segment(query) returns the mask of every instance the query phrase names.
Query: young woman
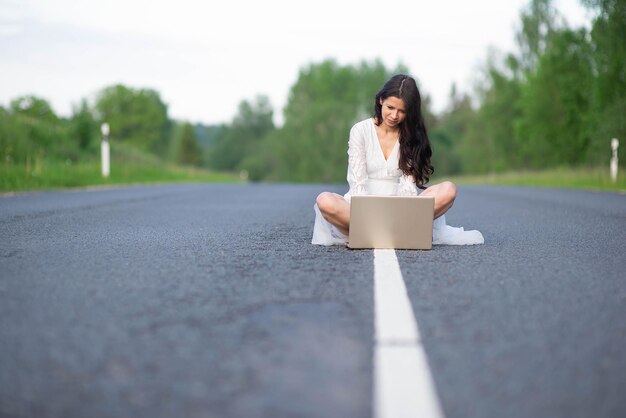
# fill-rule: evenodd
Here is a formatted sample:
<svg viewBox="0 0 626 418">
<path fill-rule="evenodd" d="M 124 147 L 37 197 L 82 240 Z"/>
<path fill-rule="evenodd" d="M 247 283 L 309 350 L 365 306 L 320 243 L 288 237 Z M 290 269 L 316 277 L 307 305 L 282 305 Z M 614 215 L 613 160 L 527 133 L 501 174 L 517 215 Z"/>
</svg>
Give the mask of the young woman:
<svg viewBox="0 0 626 418">
<path fill-rule="evenodd" d="M 426 187 L 433 170 L 430 160 L 432 152 L 421 110 L 421 97 L 415 80 L 408 75 L 398 74 L 388 80 L 375 97 L 374 116 L 356 123 L 351 129 L 348 146 L 348 175 L 349 191 L 343 196 L 325 191 L 317 197 L 315 207 L 316 215 L 312 243 L 321 245 L 346 244 L 350 222 L 350 200 L 352 195 L 367 194 L 398 195 L 419 195 L 435 197 L 435 220 L 433 224 L 433 244 L 469 245 L 485 243 L 480 231 L 465 231 L 461 228 L 447 226 L 443 215 L 452 207 L 457 192 L 454 183 L 446 182 Z"/>
</svg>

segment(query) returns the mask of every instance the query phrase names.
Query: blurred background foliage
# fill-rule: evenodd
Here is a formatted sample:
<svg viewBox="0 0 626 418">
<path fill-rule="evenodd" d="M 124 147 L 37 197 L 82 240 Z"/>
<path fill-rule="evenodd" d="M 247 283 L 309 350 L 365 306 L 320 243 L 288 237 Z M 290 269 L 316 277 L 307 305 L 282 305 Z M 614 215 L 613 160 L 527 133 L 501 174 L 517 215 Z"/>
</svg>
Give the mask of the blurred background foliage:
<svg viewBox="0 0 626 418">
<path fill-rule="evenodd" d="M 99 162 L 100 124 L 106 121 L 111 127 L 111 145 L 121 160 L 146 160 L 158 164 L 173 164 L 236 173 L 254 181 L 345 182 L 348 132 L 352 124 L 372 115 L 373 98 L 386 79 L 398 72 L 412 73 L 401 64 L 388 70 L 379 60 L 343 65 L 330 59 L 303 67 L 290 91 L 280 127 L 274 124 L 275 112 L 268 98 L 262 94 L 241 102 L 237 113 L 229 123 L 211 126 L 169 119 L 167 107 L 157 91 L 116 85 L 103 88 L 91 102 L 84 98 L 68 118 L 59 117 L 44 98 L 32 96 L 16 97 L 7 108 L 0 107 L 0 165 L 4 166 L 3 173 L 18 172 L 25 176 L 41 176 L 46 165 L 60 165 L 69 171 L 73 165 Z M 426 121 L 434 151 L 435 176 L 492 173 L 572 167 L 590 168 L 609 165 L 611 137 L 626 140 L 626 0 L 582 0 L 594 17 L 590 29 L 569 27 L 550 0 L 532 0 L 521 12 L 516 38 L 518 51 L 507 53 L 489 51 L 472 92 L 462 92 L 451 85 L 448 107 L 437 114 L 432 112 L 426 86 L 421 86 Z"/>
</svg>

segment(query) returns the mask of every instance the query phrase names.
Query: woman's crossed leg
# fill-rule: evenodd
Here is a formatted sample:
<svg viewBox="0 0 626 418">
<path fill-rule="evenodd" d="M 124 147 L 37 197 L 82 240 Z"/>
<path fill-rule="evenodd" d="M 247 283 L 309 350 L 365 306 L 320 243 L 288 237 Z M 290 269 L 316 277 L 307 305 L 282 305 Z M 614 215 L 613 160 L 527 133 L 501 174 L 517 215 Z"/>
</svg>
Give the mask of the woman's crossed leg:
<svg viewBox="0 0 626 418">
<path fill-rule="evenodd" d="M 338 194 L 329 192 L 323 192 L 317 196 L 316 202 L 324 218 L 339 229 L 344 235 L 348 235 L 350 220 L 350 203 L 342 196 Z M 452 206 L 456 197 L 457 192 L 456 187 L 452 182 L 446 181 L 429 187 L 420 194 L 420 196 L 432 196 L 435 198 L 434 217 L 435 219 L 446 213 Z"/>
</svg>

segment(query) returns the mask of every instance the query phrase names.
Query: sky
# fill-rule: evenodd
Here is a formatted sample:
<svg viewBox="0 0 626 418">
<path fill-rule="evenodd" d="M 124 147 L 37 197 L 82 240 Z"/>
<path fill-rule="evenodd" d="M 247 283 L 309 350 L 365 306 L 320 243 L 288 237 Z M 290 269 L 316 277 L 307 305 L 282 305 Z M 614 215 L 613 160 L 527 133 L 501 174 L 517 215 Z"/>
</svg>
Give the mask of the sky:
<svg viewBox="0 0 626 418">
<path fill-rule="evenodd" d="M 259 94 L 268 96 L 274 109 L 276 122 L 280 124 L 290 88 L 295 84 L 300 70 L 326 59 L 334 59 L 342 66 L 380 59 L 389 70 L 402 63 L 418 81 L 423 95 L 430 95 L 435 112 L 444 111 L 452 83 L 461 91 L 470 93 L 491 48 L 501 52 L 516 52 L 514 35 L 519 26 L 519 15 L 527 0 L 430 0 L 359 1 L 323 0 L 310 1 L 246 0 L 206 1 L 189 0 L 0 0 L 0 105 L 5 107 L 15 98 L 24 95 L 34 95 L 48 100 L 57 114 L 68 117 L 83 98 L 93 102 L 97 93 L 105 87 L 120 83 L 133 88 L 155 89 L 167 105 L 169 118 L 207 124 L 230 123 L 242 100 L 253 100 Z M 589 26 L 590 14 L 575 0 L 555 0 L 554 5 L 572 27 Z"/>
</svg>

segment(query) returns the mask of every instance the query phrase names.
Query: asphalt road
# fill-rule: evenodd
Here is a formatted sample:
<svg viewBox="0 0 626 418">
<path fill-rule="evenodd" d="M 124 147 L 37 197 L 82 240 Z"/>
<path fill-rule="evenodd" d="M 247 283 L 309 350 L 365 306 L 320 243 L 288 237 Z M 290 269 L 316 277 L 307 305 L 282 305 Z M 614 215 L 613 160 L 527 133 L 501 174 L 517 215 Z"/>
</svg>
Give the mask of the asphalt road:
<svg viewBox="0 0 626 418">
<path fill-rule="evenodd" d="M 38 193 L 0 198 L 0 417 L 368 417 L 372 415 L 373 355 L 373 251 L 310 245 L 314 198 L 321 190 L 346 191 L 344 186 L 302 185 L 210 185 L 134 187 L 89 191 Z M 422 337 L 436 389 L 446 417 L 626 417 L 626 196 L 610 193 L 521 188 L 463 187 L 447 219 L 449 224 L 482 231 L 486 245 L 467 247 L 436 246 L 432 251 L 396 251 Z"/>
</svg>

